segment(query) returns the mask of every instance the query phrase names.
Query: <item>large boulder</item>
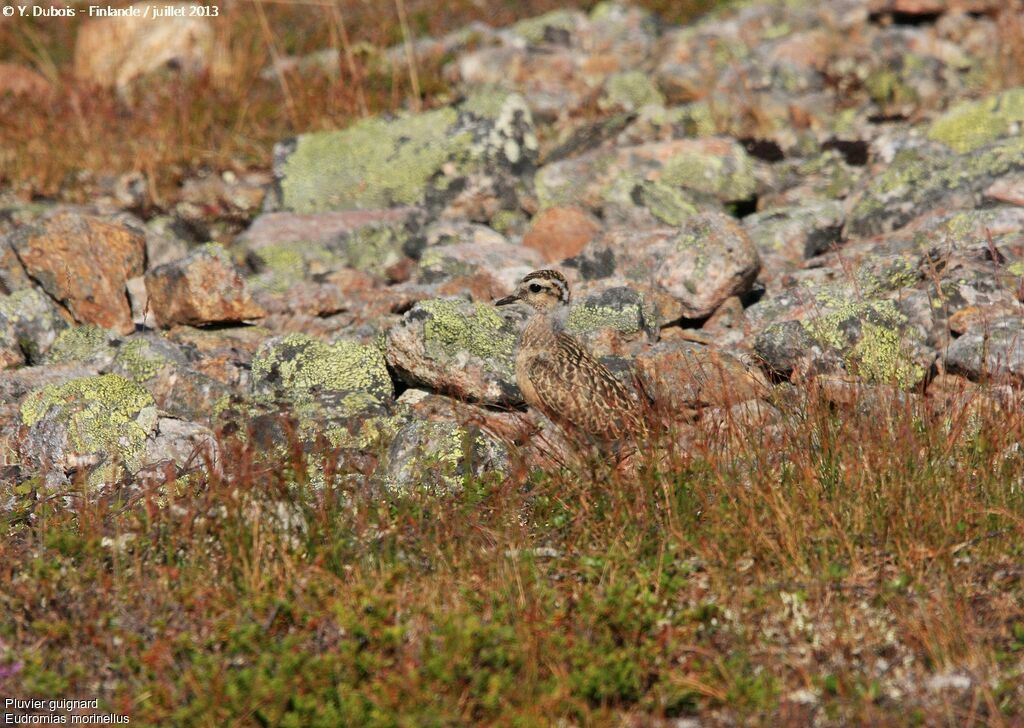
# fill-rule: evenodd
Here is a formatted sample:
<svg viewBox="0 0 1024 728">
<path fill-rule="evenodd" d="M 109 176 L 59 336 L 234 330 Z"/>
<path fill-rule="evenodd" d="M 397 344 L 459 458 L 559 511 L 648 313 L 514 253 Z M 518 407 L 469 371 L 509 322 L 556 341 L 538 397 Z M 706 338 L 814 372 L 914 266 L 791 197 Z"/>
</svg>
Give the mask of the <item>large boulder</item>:
<svg viewBox="0 0 1024 728">
<path fill-rule="evenodd" d="M 760 257 L 744 228 L 734 219 L 721 213 L 710 212 L 689 217 L 677 228 L 664 227 L 636 230 L 625 228 L 613 229 L 592 243 L 572 262 L 586 279 L 602 278 L 617 273 L 627 279 L 647 283 L 661 289 L 679 301 L 684 315 L 691 318 L 701 318 L 709 315 L 724 301 L 733 296 L 747 292 L 755 280 L 760 269 Z"/>
<path fill-rule="evenodd" d="M 461 104 L 393 119 L 366 119 L 344 130 L 306 134 L 276 146 L 274 170 L 279 208 L 299 213 L 381 208 L 447 201 L 467 186 L 467 179 L 477 175 L 501 177 L 513 200 L 514 177 L 532 168 L 537 156 L 537 143 L 529 111 L 520 96 L 494 91 L 475 94 Z"/>
<path fill-rule="evenodd" d="M 148 1 L 129 6 L 127 16 L 97 18 L 88 20 L 79 28 L 74 51 L 74 71 L 78 78 L 103 86 L 124 90 L 135 79 L 163 69 L 172 69 L 188 72 L 202 71 L 209 66 L 214 44 L 214 31 L 211 19 L 202 14 L 203 7 L 192 3 L 157 3 Z M 155 12 L 166 13 L 157 20 Z"/>
</svg>

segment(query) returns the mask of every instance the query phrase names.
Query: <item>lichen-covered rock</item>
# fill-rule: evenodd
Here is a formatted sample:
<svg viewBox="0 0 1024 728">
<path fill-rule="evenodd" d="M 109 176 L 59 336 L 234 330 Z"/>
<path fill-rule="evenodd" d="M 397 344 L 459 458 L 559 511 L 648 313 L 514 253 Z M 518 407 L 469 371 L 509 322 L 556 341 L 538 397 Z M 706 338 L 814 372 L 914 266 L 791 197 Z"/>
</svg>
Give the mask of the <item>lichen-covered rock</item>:
<svg viewBox="0 0 1024 728">
<path fill-rule="evenodd" d="M 928 210 L 940 207 L 973 207 L 982 192 L 998 177 L 1024 170 L 1024 137 L 1016 137 L 992 144 L 963 155 L 945 155 L 909 149 L 898 152 L 892 162 L 877 175 L 870 177 L 867 186 L 854 197 L 846 226 L 847 234 L 866 237 L 898 228 Z"/>
<path fill-rule="evenodd" d="M 771 209 L 744 218 L 743 224 L 766 266 L 772 274 L 787 268 L 796 268 L 805 260 L 826 251 L 840 241 L 840 234 L 844 218 L 841 204 L 837 201 L 826 200 L 788 207 Z"/>
<path fill-rule="evenodd" d="M 768 369 L 778 374 L 799 379 L 825 373 L 849 373 L 868 383 L 893 385 L 905 390 L 918 385 L 928 372 L 935 358 L 934 352 L 923 345 L 921 334 L 908 324 L 908 319 L 891 299 L 859 300 L 854 299 L 842 300 L 821 297 L 816 310 L 807 311 L 802 318 L 779 321 L 764 328 L 756 337 L 754 348 Z"/>
<path fill-rule="evenodd" d="M 160 326 L 167 327 L 177 324 L 193 325 L 236 322 L 261 318 L 265 312 L 250 296 L 243 277 L 220 245 L 209 244 L 194 250 L 184 258 L 158 266 L 146 273 L 146 285 L 150 306 Z"/>
<path fill-rule="evenodd" d="M 653 284 L 678 300 L 686 317 L 697 318 L 708 316 L 728 297 L 747 292 L 760 271 L 760 259 L 757 251 L 743 227 L 734 219 L 721 213 L 705 213 L 688 218 L 679 228 L 658 228 L 643 230 L 612 230 L 589 245 L 573 263 L 585 279 L 602 278 L 616 272 L 628 279 Z"/>
<path fill-rule="evenodd" d="M 302 213 L 391 207 L 432 202 L 450 197 L 473 175 L 515 175 L 530 169 L 536 160 L 537 144 L 529 111 L 520 96 L 494 91 L 475 94 L 459 105 L 402 117 L 394 120 L 368 119 L 341 131 L 307 134 L 276 147 L 274 171 L 281 209 Z"/>
<path fill-rule="evenodd" d="M 166 471 L 169 465 L 175 474 L 203 471 L 217 471 L 220 466 L 220 449 L 214 433 L 208 428 L 200 424 L 176 417 L 159 417 L 153 432 L 147 439 L 144 460 L 146 469 L 155 472 Z"/>
<path fill-rule="evenodd" d="M 727 353 L 714 348 L 684 341 L 660 343 L 636 356 L 635 367 L 655 410 L 672 418 L 690 419 L 707 407 L 730 407 L 741 402 L 765 396 L 768 391 L 768 384 L 760 372 Z"/>
<path fill-rule="evenodd" d="M 515 307 L 500 309 L 488 304 L 474 304 L 460 299 L 432 299 L 419 303 L 403 316 L 402 322 L 387 332 L 385 339 L 385 352 L 388 363 L 404 381 L 459 398 L 491 403 L 514 403 L 522 400 L 514 375 L 514 352 L 527 313 Z"/>
<path fill-rule="evenodd" d="M 296 333 L 272 339 L 263 344 L 252 359 L 251 389 L 253 394 L 297 401 L 320 394 L 333 393 L 341 395 L 368 395 L 384 404 L 394 399 L 393 387 L 382 353 L 375 347 L 347 341 L 339 341 L 328 344 L 303 334 Z"/>
<path fill-rule="evenodd" d="M 617 148 L 603 148 L 569 159 L 554 162 L 539 169 L 536 178 L 537 197 L 542 208 L 561 206 L 576 206 L 598 212 L 612 201 L 622 205 L 623 191 L 628 196 L 648 195 L 652 199 L 647 203 L 657 215 L 662 208 L 668 216 L 688 201 L 685 195 L 674 198 L 669 191 L 682 191 L 710 201 L 735 202 L 751 199 L 759 190 L 766 188 L 771 172 L 748 155 L 741 145 L 731 140 L 720 138 L 681 139 Z M 660 184 L 649 189 L 644 187 L 653 181 Z"/>
<path fill-rule="evenodd" d="M 635 111 L 647 106 L 663 106 L 665 102 L 664 97 L 648 74 L 638 70 L 617 73 L 611 76 L 605 81 L 604 92 L 599 102 L 601 107 L 607 109 L 621 108 L 627 111 Z"/>
<path fill-rule="evenodd" d="M 462 276 L 485 274 L 493 278 L 507 291 L 511 291 L 519 280 L 532 271 L 542 267 L 544 260 L 540 254 L 531 248 L 506 242 L 458 243 L 427 248 L 421 257 L 417 272 L 418 281 L 434 283 Z"/>
<path fill-rule="evenodd" d="M 8 296 L 0 296 L 0 363 L 0 369 L 25 363 L 34 364 L 40 363 L 60 332 L 69 327 L 53 302 L 35 287 L 16 291 Z"/>
<path fill-rule="evenodd" d="M 930 139 L 943 143 L 959 153 L 969 152 L 1007 136 L 1020 135 L 1024 119 L 1024 88 L 1017 88 L 976 101 L 963 102 L 956 105 L 933 122 L 926 133 Z"/>
<path fill-rule="evenodd" d="M 81 325 L 63 329 L 55 338 L 44 358 L 45 363 L 55 364 L 77 362 L 99 367 L 107 365 L 112 359 L 115 352 L 114 345 L 119 339 L 114 332 L 95 325 Z"/>
<path fill-rule="evenodd" d="M 489 479 L 495 483 L 502 481 L 509 472 L 509 455 L 506 446 L 484 431 L 474 426 L 442 421 L 413 421 L 400 429 L 393 440 L 388 453 L 384 485 L 388 490 L 399 493 L 422 492 L 438 495 L 461 492 L 471 481 L 479 487 L 479 481 Z"/>
<path fill-rule="evenodd" d="M 158 417 L 152 397 L 139 385 L 115 374 L 72 379 L 65 383 L 45 386 L 30 393 L 20 405 L 21 422 L 26 431 L 19 444 L 19 453 L 23 461 L 42 470 L 49 485 L 66 484 L 68 472 L 85 468 L 89 485 L 98 485 L 135 472 L 144 464 L 147 439 L 155 429 Z"/>
<path fill-rule="evenodd" d="M 1001 318 L 989 324 L 972 329 L 953 341 L 945 352 L 946 367 L 949 371 L 962 374 L 973 381 L 999 383 L 1024 383 L 1024 318 L 1018 315 Z"/>
<path fill-rule="evenodd" d="M 106 371 L 120 375 L 143 386 L 153 397 L 160 410 L 183 420 L 209 420 L 234 392 L 233 388 L 193 368 L 194 359 L 185 348 L 158 334 L 142 334 L 119 342 L 112 360 Z"/>
<path fill-rule="evenodd" d="M 66 308 L 77 322 L 93 324 L 124 333 L 130 333 L 134 328 L 130 306 L 126 294 L 126 281 L 143 273 L 145 258 L 145 237 L 137 230 L 97 217 L 70 211 L 58 211 L 35 225 L 22 228 L 13 233 L 9 241 L 26 273 L 51 297 Z"/>
<path fill-rule="evenodd" d="M 585 343 L 591 352 L 599 356 L 621 355 L 656 338 L 659 324 L 656 308 L 641 292 L 627 286 L 601 285 L 602 281 L 595 284 L 580 286 L 575 293 L 565 320 L 565 328 L 569 333 Z"/>
</svg>

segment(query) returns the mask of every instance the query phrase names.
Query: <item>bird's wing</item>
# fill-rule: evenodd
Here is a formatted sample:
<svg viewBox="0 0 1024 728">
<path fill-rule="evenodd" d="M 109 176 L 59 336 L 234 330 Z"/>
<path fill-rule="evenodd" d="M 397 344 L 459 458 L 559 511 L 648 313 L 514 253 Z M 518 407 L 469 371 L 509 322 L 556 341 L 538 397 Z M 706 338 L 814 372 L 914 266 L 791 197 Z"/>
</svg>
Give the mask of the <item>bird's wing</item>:
<svg viewBox="0 0 1024 728">
<path fill-rule="evenodd" d="M 554 419 L 569 423 L 589 435 L 604 439 L 614 439 L 635 428 L 639 420 L 637 404 L 625 388 L 600 361 L 596 359 L 573 338 L 560 332 L 556 337 L 556 346 L 553 352 L 536 356 L 529 366 L 529 377 L 546 413 Z"/>
</svg>

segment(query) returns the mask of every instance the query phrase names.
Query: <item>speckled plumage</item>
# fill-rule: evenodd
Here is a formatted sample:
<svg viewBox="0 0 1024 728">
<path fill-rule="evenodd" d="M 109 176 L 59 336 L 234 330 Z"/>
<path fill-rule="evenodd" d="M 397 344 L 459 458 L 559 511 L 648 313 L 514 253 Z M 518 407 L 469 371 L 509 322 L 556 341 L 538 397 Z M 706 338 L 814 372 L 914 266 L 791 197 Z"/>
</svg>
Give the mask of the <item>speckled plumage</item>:
<svg viewBox="0 0 1024 728">
<path fill-rule="evenodd" d="M 558 271 L 542 270 L 528 274 L 519 284 L 515 294 L 499 301 L 499 305 L 521 300 L 536 309 L 522 333 L 516 359 L 516 381 L 527 403 L 570 431 L 600 442 L 612 442 L 624 439 L 643 431 L 643 418 L 637 401 L 619 380 L 577 340 L 562 329 L 570 297 L 568 282 Z"/>
</svg>

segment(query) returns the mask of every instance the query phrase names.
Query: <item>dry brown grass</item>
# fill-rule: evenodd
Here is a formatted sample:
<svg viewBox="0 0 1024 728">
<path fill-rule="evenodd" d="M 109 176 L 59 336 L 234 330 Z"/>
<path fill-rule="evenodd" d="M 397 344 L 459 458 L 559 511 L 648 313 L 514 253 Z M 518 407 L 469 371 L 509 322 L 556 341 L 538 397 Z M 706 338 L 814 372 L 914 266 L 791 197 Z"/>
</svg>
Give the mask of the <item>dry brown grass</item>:
<svg viewBox="0 0 1024 728">
<path fill-rule="evenodd" d="M 838 409 L 812 392 L 787 406 L 777 429 L 702 430 L 692 446 L 628 478 L 600 466 L 539 474 L 527 483 L 466 479 L 460 494 L 388 494 L 363 475 L 336 473 L 333 453 L 291 452 L 268 458 L 230 442 L 224 479 L 186 480 L 100 498 L 81 495 L 77 516 L 50 500 L 21 496 L 0 541 L 0 640 L 6 643 L 4 692 L 24 696 L 100 695 L 106 705 L 145 725 L 547 725 L 561 719 L 581 725 L 657 724 L 674 716 L 699 714 L 703 724 L 807 725 L 814 716 L 825 725 L 1014 725 L 1024 718 L 1024 507 L 1021 409 L 941 412 L 904 400 Z M 275 519 L 282 511 L 301 516 L 304 529 L 288 528 Z M 952 676 L 967 688 L 942 690 L 932 683 Z M 314 486 L 303 473 L 325 472 L 327 482 Z"/>
</svg>

